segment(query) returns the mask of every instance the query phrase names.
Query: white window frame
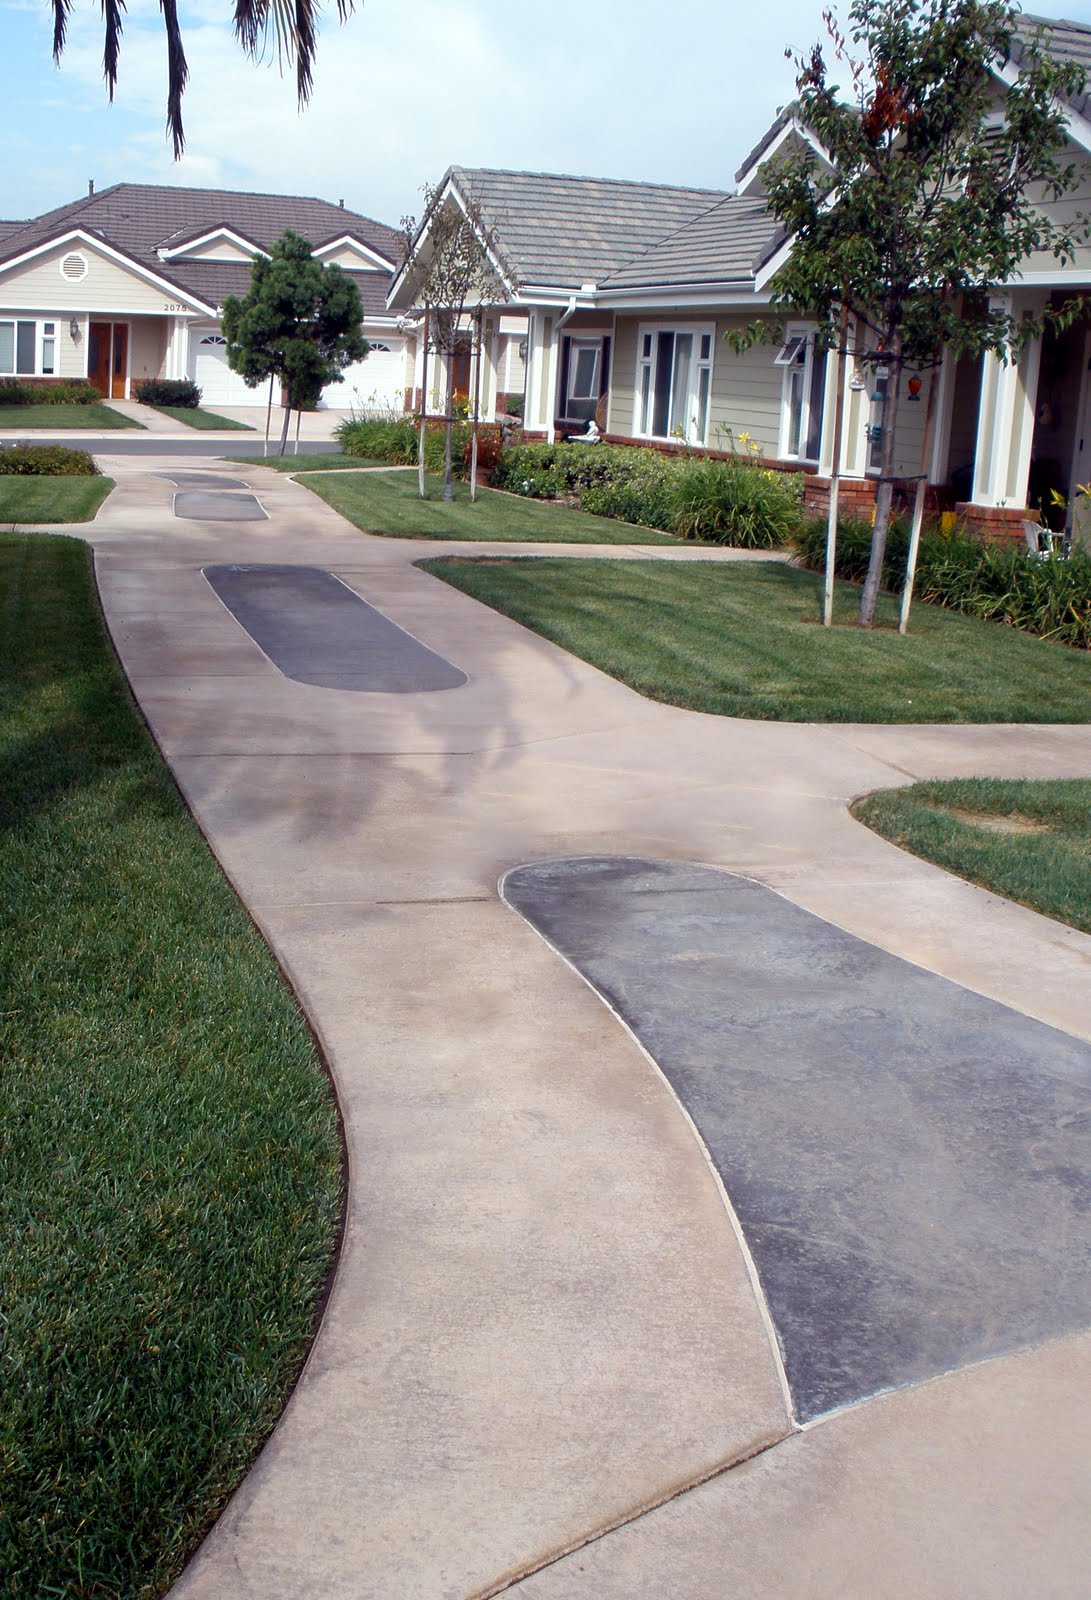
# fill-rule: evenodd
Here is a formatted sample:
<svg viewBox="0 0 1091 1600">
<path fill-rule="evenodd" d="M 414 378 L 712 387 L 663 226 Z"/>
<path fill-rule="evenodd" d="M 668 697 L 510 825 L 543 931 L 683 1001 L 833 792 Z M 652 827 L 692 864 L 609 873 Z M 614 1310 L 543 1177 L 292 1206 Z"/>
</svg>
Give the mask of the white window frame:
<svg viewBox="0 0 1091 1600">
<path fill-rule="evenodd" d="M 633 398 L 633 437 L 706 445 L 710 420 L 715 339 L 714 324 L 681 323 L 644 323 L 637 326 L 636 367 Z M 686 415 L 684 426 L 679 425 L 675 416 L 674 374 L 673 361 L 676 345 L 672 345 L 672 374 L 667 433 L 655 433 L 653 423 L 661 336 L 669 334 L 674 337 L 691 335 L 693 339 L 689 379 L 684 400 Z M 704 375 L 704 427 L 699 426 L 702 383 Z M 703 342 L 707 339 L 707 355 L 703 353 Z"/>
<path fill-rule="evenodd" d="M 12 367 L 10 371 L 0 369 L 0 378 L 55 377 L 59 375 L 60 349 L 60 321 L 55 318 L 42 319 L 28 316 L 21 316 L 17 312 L 0 316 L 0 325 L 12 327 Z M 34 361 L 33 370 L 28 372 L 18 372 L 18 326 L 30 324 L 34 329 Z M 52 337 L 54 348 L 52 373 L 43 373 L 43 340 Z M 45 334 L 44 329 L 48 326 L 54 330 L 50 335 Z"/>
<path fill-rule="evenodd" d="M 774 365 L 782 368 L 781 409 L 778 455 L 780 459 L 816 465 L 821 459 L 822 419 L 820 415 L 815 454 L 804 454 L 802 448 L 811 430 L 811 408 L 815 359 L 818 355 L 815 324 L 795 323 L 786 327 L 782 344 L 774 359 Z M 793 426 L 793 391 L 795 378 L 801 378 L 798 435 L 799 446 L 794 450 L 790 448 Z M 819 395 L 819 406 L 824 408 L 825 388 L 823 383 Z M 798 358 L 802 349 L 804 357 L 801 364 Z"/>
</svg>

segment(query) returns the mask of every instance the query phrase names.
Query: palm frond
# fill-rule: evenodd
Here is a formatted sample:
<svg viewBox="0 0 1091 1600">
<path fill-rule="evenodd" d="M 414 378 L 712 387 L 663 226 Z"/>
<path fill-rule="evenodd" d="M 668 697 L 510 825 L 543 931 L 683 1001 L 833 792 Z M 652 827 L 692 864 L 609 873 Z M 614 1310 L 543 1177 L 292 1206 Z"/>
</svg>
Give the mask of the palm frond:
<svg viewBox="0 0 1091 1600">
<path fill-rule="evenodd" d="M 168 53 L 168 91 L 166 120 L 168 134 L 172 141 L 175 159 L 180 157 L 184 149 L 184 132 L 182 118 L 182 98 L 189 76 L 188 66 L 184 52 L 177 10 L 177 0 L 160 0 L 167 39 Z"/>
<path fill-rule="evenodd" d="M 103 66 L 109 97 L 112 103 L 117 79 L 118 64 L 123 28 L 123 15 L 125 8 L 125 0 L 100 0 L 104 22 L 104 45 Z"/>
<path fill-rule="evenodd" d="M 67 39 L 67 26 L 73 0 L 51 0 L 53 15 L 53 60 L 58 65 Z"/>
</svg>

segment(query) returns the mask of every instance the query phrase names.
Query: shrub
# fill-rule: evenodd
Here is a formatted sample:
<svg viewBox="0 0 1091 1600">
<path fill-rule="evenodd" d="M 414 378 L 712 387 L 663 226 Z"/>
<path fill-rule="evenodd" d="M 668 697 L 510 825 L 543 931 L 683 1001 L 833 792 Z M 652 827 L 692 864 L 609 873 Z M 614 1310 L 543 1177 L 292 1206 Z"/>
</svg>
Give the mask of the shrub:
<svg viewBox="0 0 1091 1600">
<path fill-rule="evenodd" d="M 188 379 L 146 378 L 133 384 L 133 395 L 135 399 L 150 406 L 195 409 L 201 405 L 202 391 L 196 383 Z"/>
<path fill-rule="evenodd" d="M 493 480 L 499 487 L 538 498 L 573 498 L 583 511 L 699 539 L 752 548 L 775 548 L 794 536 L 798 529 L 803 485 L 799 474 L 783 474 L 741 461 L 713 461 L 703 457 L 668 455 L 649 448 L 575 444 L 523 445 L 504 451 Z"/>
<path fill-rule="evenodd" d="M 103 399 L 100 391 L 87 380 L 78 379 L 41 382 L 11 378 L 0 380 L 0 405 L 9 406 L 72 404 L 93 404 Z"/>
<path fill-rule="evenodd" d="M 0 475 L 85 476 L 100 475 L 90 454 L 84 451 L 56 445 L 17 444 L 10 446 L 0 446 Z"/>
<path fill-rule="evenodd" d="M 932 526 L 921 534 L 914 590 L 920 599 L 985 620 L 997 620 L 1054 641 L 1091 650 L 1091 557 L 1076 549 L 1070 559 L 1030 557 L 1020 544 L 992 545 L 959 533 L 949 535 Z M 866 521 L 848 519 L 838 524 L 836 575 L 860 582 L 866 573 L 872 529 Z M 909 528 L 902 518 L 891 524 L 883 570 L 883 586 L 898 593 L 903 587 Z M 825 563 L 826 522 L 822 520 L 806 524 L 798 544 L 805 564 L 821 571 Z"/>
<path fill-rule="evenodd" d="M 419 419 L 410 415 L 392 414 L 343 419 L 334 432 L 344 454 L 360 458 L 370 458 L 398 465 L 417 465 L 419 445 Z M 454 475 L 462 479 L 468 476 L 472 442 L 472 427 L 464 422 L 455 424 L 452 430 L 452 459 Z M 425 467 L 429 473 L 442 474 L 444 467 L 444 422 L 433 418 L 428 422 L 425 441 Z M 478 437 L 479 469 L 491 472 L 501 455 L 501 430 L 497 424 L 480 424 Z"/>
<path fill-rule="evenodd" d="M 510 394 L 498 396 L 498 402 L 503 401 L 501 408 L 508 416 L 522 418 L 524 413 L 524 395 L 520 393 L 510 393 Z"/>
</svg>

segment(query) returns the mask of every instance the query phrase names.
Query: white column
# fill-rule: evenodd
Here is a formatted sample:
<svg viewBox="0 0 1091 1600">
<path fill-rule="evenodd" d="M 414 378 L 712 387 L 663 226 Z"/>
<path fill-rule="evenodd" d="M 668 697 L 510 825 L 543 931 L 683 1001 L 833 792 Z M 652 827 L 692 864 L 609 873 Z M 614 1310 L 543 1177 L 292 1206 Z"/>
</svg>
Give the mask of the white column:
<svg viewBox="0 0 1091 1600">
<path fill-rule="evenodd" d="M 557 408 L 557 389 L 560 359 L 561 335 L 558 325 L 560 319 L 559 315 L 551 319 L 548 352 L 548 363 L 546 389 L 546 404 L 547 410 L 546 421 L 548 442 L 553 443 L 555 439 L 555 420 Z"/>
<path fill-rule="evenodd" d="M 1034 416 L 1040 360 L 1040 338 L 1030 340 L 1018 357 L 1003 361 L 989 352 L 983 357 L 972 500 L 975 505 L 1018 509 L 1025 506 L 1034 429 Z M 1004 302 L 1010 309 L 1011 297 Z"/>
<path fill-rule="evenodd" d="M 940 366 L 933 375 L 925 375 L 925 383 L 933 381 L 938 385 L 936 398 L 933 442 L 928 469 L 929 481 L 934 484 L 946 483 L 949 470 L 950 438 L 957 364 L 957 359 L 948 347 L 943 350 Z"/>
</svg>

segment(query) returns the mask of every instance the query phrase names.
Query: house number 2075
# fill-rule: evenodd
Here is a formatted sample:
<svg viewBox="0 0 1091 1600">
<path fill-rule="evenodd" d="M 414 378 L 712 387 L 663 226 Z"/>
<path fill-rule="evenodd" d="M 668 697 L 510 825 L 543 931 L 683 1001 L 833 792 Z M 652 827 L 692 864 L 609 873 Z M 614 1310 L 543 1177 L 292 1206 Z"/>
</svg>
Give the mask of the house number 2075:
<svg viewBox="0 0 1091 1600">
<path fill-rule="evenodd" d="M 165 303 L 163 308 L 165 312 L 182 312 L 185 308 L 182 304 L 170 303 Z"/>
</svg>

